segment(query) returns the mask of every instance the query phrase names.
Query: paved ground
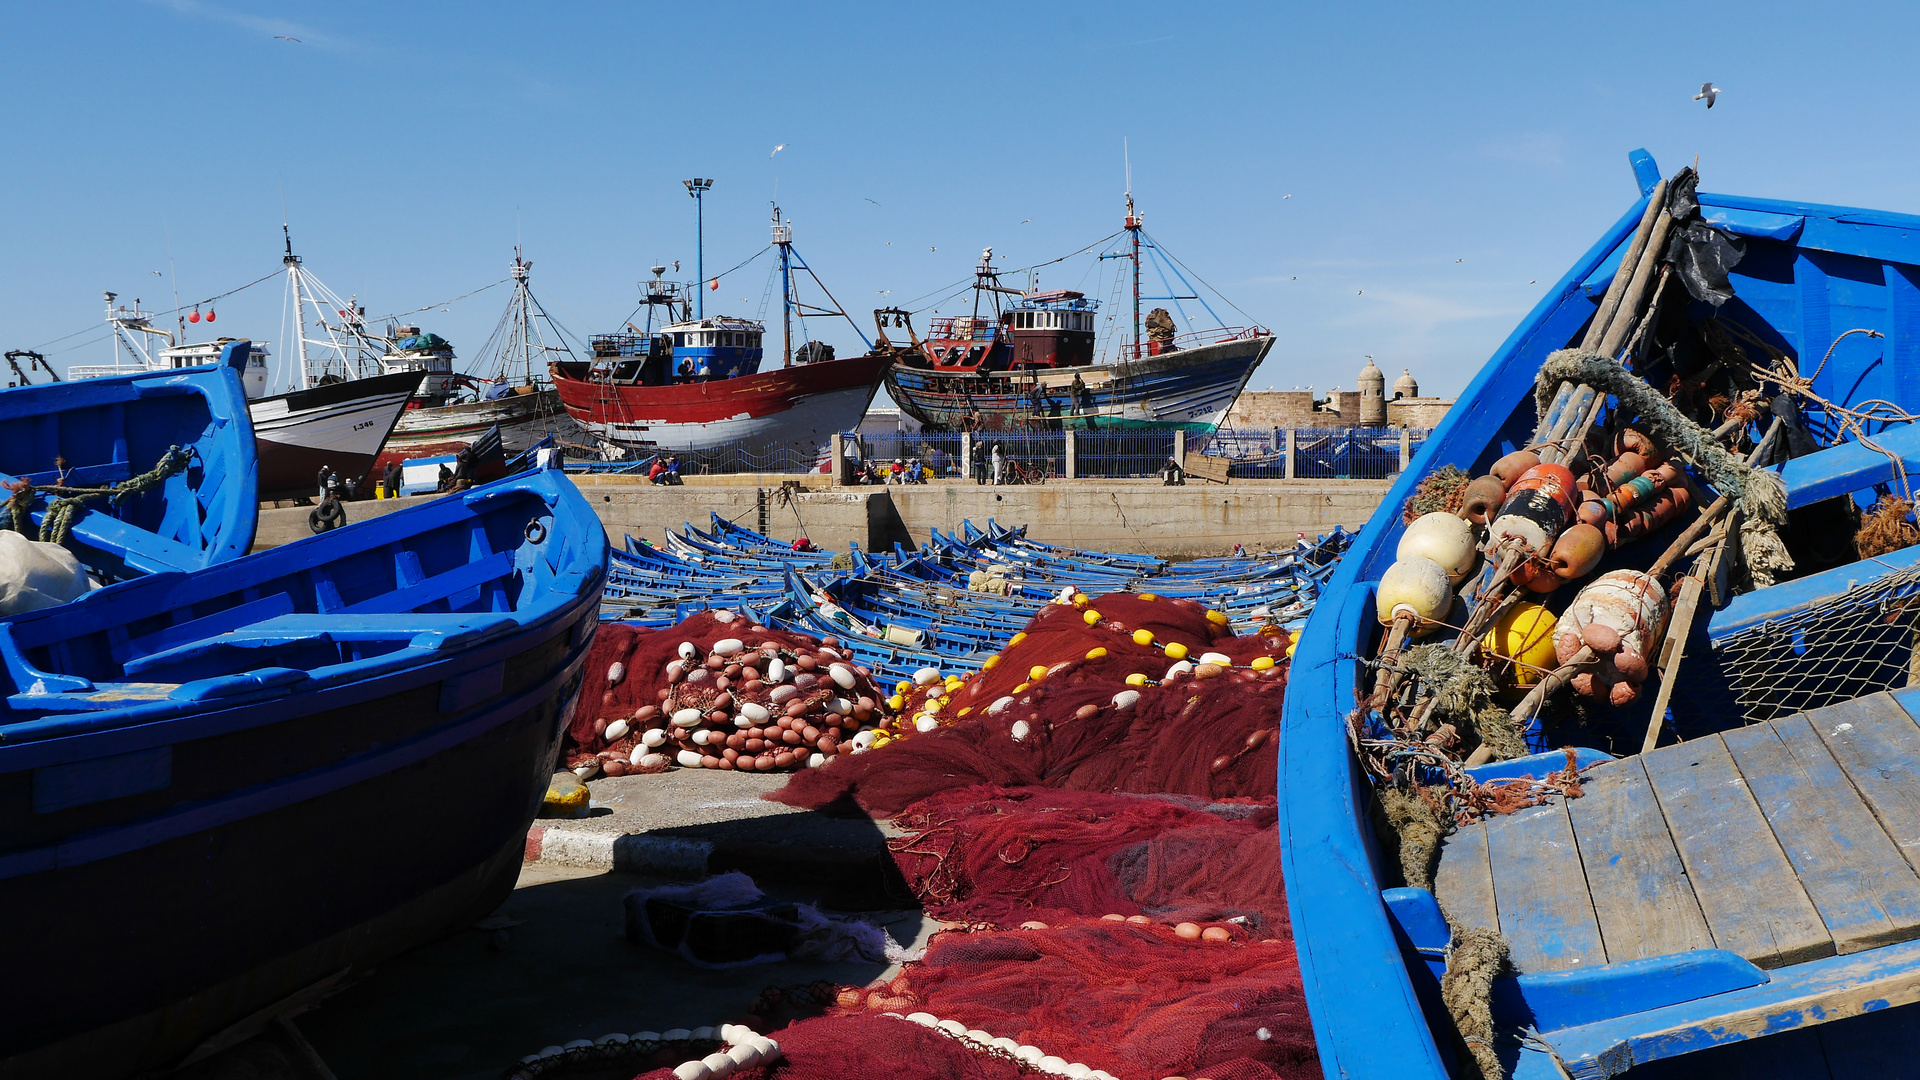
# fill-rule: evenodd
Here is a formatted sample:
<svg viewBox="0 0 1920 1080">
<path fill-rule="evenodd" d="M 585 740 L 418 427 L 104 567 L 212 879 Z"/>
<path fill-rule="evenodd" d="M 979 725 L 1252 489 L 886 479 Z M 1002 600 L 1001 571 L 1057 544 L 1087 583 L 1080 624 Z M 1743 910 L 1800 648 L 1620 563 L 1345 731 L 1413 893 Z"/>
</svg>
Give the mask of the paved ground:
<svg viewBox="0 0 1920 1080">
<path fill-rule="evenodd" d="M 711 971 L 625 940 L 621 896 L 639 884 L 701 876 L 740 865 L 776 898 L 817 903 L 827 911 L 859 911 L 904 946 L 923 945 L 936 925 L 905 904 L 879 871 L 887 833 L 866 818 L 830 818 L 759 799 L 783 777 L 676 770 L 663 775 L 597 780 L 590 784 L 597 813 L 587 819 L 537 821 L 534 826 L 556 846 L 582 851 L 601 841 L 643 851 L 664 844 L 704 846 L 710 866 L 648 873 L 603 866 L 568 865 L 549 858 L 527 863 L 502 914 L 525 921 L 505 931 L 469 930 L 403 955 L 354 981 L 293 1022 L 337 1080 L 435 1079 L 493 1080 L 521 1057 L 549 1045 L 606 1034 L 715 1024 L 737 1018 L 764 988 L 823 980 L 860 985 L 895 973 L 884 963 L 781 963 Z M 268 1033 L 170 1080 L 325 1080 L 282 1033 Z"/>
</svg>

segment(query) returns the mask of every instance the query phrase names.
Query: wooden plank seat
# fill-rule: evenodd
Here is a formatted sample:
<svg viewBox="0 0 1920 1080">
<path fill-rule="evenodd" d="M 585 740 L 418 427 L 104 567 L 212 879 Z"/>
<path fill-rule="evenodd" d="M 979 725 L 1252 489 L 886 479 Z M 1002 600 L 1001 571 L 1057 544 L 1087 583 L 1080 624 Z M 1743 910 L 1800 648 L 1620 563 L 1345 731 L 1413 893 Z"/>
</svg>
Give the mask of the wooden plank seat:
<svg viewBox="0 0 1920 1080">
<path fill-rule="evenodd" d="M 1882 693 L 1594 766 L 1582 797 L 1497 818 L 1459 831 L 1444 842 L 1436 875 L 1436 899 L 1457 925 L 1492 926 L 1506 937 L 1520 986 L 1615 966 L 1630 972 L 1649 964 L 1679 970 L 1685 956 L 1733 954 L 1768 972 L 1763 983 L 1732 992 L 1702 987 L 1704 996 L 1655 1008 L 1622 995 L 1620 1013 L 1541 1035 L 1573 1077 L 1606 1076 L 1626 1063 L 1642 1064 L 1733 1039 L 1810 1026 L 1920 998 L 1920 722 L 1920 689 Z"/>
</svg>

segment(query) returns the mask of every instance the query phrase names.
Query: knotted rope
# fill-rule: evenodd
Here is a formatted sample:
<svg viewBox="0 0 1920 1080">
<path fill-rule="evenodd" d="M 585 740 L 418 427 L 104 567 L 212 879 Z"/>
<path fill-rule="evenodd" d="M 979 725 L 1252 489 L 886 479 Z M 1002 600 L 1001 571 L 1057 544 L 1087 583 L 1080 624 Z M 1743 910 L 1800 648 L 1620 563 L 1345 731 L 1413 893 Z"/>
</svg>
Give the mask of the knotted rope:
<svg viewBox="0 0 1920 1080">
<path fill-rule="evenodd" d="M 5 505 L 0 527 L 31 535 L 31 512 L 40 495 L 52 496 L 37 535 L 40 541 L 65 545 L 70 540 L 73 523 L 86 509 L 88 503 L 105 499 L 110 505 L 117 505 L 130 496 L 154 489 L 170 477 L 184 471 L 191 462 L 192 453 L 174 444 L 165 453 L 153 469 L 113 485 L 102 487 L 80 487 L 61 484 L 36 485 L 24 479 L 6 485 L 11 494 Z"/>
</svg>

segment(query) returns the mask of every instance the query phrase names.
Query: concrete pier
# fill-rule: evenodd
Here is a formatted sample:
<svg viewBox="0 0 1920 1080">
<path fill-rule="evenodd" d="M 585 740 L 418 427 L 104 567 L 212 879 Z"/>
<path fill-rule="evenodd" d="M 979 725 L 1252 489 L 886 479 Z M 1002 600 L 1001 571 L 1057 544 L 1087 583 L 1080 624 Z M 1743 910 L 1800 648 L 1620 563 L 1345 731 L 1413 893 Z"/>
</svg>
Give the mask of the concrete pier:
<svg viewBox="0 0 1920 1080">
<path fill-rule="evenodd" d="M 1298 532 L 1313 536 L 1339 525 L 1353 531 L 1363 525 L 1384 496 L 1390 482 L 1357 480 L 1272 480 L 1167 487 L 1153 481 L 1077 480 L 1034 486 L 994 486 L 946 480 L 915 486 L 833 487 L 825 475 L 737 475 L 687 478 L 685 486 L 659 487 L 628 477 L 574 477 L 617 545 L 627 533 L 659 544 L 686 521 L 706 530 L 710 511 L 783 541 L 804 535 L 823 548 L 844 550 L 851 541 L 870 551 L 924 543 L 930 529 L 955 530 L 963 518 L 983 527 L 990 517 L 1004 525 L 1026 524 L 1034 540 L 1087 548 L 1187 557 L 1220 554 L 1239 542 L 1252 551 L 1288 546 Z M 310 536 L 307 507 L 262 510 L 255 550 Z M 348 503 L 348 521 L 358 521 L 421 502 L 423 497 Z"/>
</svg>

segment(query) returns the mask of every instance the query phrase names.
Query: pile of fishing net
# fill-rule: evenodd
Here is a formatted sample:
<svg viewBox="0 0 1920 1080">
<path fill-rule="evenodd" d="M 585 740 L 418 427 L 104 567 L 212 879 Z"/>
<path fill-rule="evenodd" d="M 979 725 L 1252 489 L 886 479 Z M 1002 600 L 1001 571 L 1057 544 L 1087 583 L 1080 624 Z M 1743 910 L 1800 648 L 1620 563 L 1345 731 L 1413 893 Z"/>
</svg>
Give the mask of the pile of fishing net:
<svg viewBox="0 0 1920 1080">
<path fill-rule="evenodd" d="M 1075 598 L 1074 604 L 1050 604 L 982 671 L 958 686 L 936 681 L 896 694 L 892 738 L 871 753 L 847 757 L 798 776 L 772 798 L 809 809 L 845 808 L 848 800 L 872 816 L 890 817 L 923 798 L 963 785 L 1038 786 L 1084 791 L 1187 795 L 1209 800 L 1272 796 L 1277 781 L 1274 745 L 1287 669 L 1288 635 L 1274 627 L 1246 637 L 1232 636 L 1225 616 L 1190 601 L 1142 593 Z"/>
<path fill-rule="evenodd" d="M 859 732 L 878 718 L 880 693 L 867 670 L 840 650 L 838 640 L 770 630 L 733 611 L 715 610 L 695 614 L 670 629 L 654 632 L 618 623 L 602 626 L 588 655 L 577 707 L 568 730 L 566 764 L 584 780 L 602 769 L 609 775 L 662 771 L 670 766 L 781 772 L 854 752 Z"/>
<path fill-rule="evenodd" d="M 1015 1079 L 1046 1074 L 1086 1076 L 1093 1070 L 1125 1078 L 1206 1077 L 1212 1080 L 1305 1080 L 1320 1075 L 1292 943 L 1241 938 L 1219 943 L 1183 940 L 1167 927 L 1082 919 L 1042 929 L 939 935 L 923 959 L 883 986 L 844 990 L 828 1015 L 799 1021 L 771 1033 L 786 1060 L 730 1073 L 744 1080 L 841 1080 L 852 1077 Z M 642 1073 L 639 1080 L 672 1080 L 674 1072 L 665 1068 Z"/>
</svg>

